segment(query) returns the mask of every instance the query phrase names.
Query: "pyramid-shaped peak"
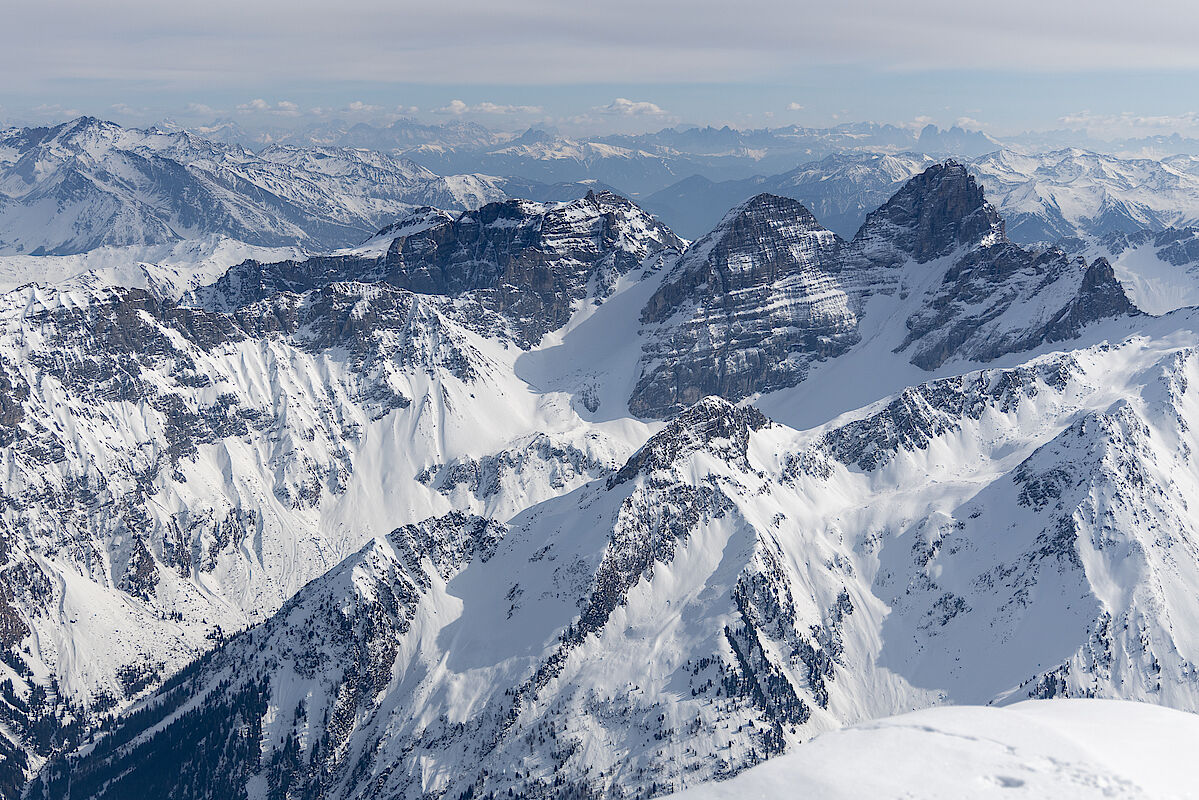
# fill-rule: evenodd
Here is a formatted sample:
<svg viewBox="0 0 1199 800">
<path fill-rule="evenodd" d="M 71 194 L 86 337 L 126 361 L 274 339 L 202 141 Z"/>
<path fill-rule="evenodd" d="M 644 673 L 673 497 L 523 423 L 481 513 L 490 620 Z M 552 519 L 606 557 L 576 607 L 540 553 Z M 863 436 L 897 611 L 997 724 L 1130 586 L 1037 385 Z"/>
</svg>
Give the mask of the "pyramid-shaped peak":
<svg viewBox="0 0 1199 800">
<path fill-rule="evenodd" d="M 931 166 L 923 172 L 913 177 L 884 205 L 868 216 L 854 242 L 888 240 L 905 253 L 919 262 L 925 262 L 952 253 L 957 247 L 978 243 L 990 236 L 997 241 L 1004 239 L 1003 222 L 994 208 L 986 201 L 983 189 L 961 163 L 951 160 Z"/>
<path fill-rule="evenodd" d="M 756 218 L 769 217 L 790 222 L 798 221 L 802 224 L 814 228 L 821 227 L 813 214 L 801 203 L 794 199 L 768 193 L 760 193 L 732 209 L 725 217 L 726 222 L 741 218 Z"/>
</svg>

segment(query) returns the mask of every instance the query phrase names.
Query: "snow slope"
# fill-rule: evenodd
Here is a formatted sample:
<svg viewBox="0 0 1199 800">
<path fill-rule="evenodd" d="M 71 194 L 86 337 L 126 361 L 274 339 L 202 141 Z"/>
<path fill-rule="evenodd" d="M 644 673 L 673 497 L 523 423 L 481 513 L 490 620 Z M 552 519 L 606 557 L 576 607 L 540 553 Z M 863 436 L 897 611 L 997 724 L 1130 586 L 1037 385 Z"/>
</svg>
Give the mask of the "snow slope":
<svg viewBox="0 0 1199 800">
<path fill-rule="evenodd" d="M 559 791 L 654 794 L 727 777 L 833 728 L 938 704 L 1009 704 L 1032 697 L 1121 697 L 1199 710 L 1194 627 L 1199 537 L 1186 508 L 1199 483 L 1193 430 L 1198 411 L 1183 387 L 1199 375 L 1195 319 L 1181 316 L 1150 330 L 1109 326 L 1104 344 L 913 387 L 822 429 L 797 431 L 710 397 L 663 428 L 617 472 L 525 510 L 445 569 L 403 556 L 410 538 L 430 542 L 414 552 L 461 552 L 463 536 L 476 543 L 483 521 L 451 515 L 389 534 L 298 594 L 282 615 L 233 640 L 145 709 L 175 734 L 155 738 L 132 717 L 118 736 L 133 749 L 98 748 L 62 765 L 82 788 L 115 771 L 136 782 L 177 761 L 180 786 L 201 778 L 200 763 L 171 743 L 234 728 L 224 698 L 254 692 L 267 759 L 230 761 L 224 773 L 240 781 L 269 781 L 270 764 L 284 764 L 295 785 L 322 796 L 358 798 L 377 787 L 391 796 L 556 796 Z M 349 640 L 337 632 L 362 619 L 374 620 Z M 408 585 L 401 605 L 381 598 Z M 81 796 L 113 796 L 125 783 Z"/>
<path fill-rule="evenodd" d="M 1112 264 L 1116 275 L 1138 307 L 1152 314 L 1163 314 L 1183 307 L 1199 305 L 1199 232 L 1192 228 L 1169 228 L 1157 231 L 1144 229 L 1128 233 L 1116 231 L 1101 237 L 1079 237 L 1064 243 L 1087 259 L 1105 258 Z"/>
<path fill-rule="evenodd" d="M 959 706 L 931 709 L 865 723 L 824 735 L 771 762 L 754 768 L 726 782 L 712 784 L 673 796 L 681 800 L 788 800 L 792 798 L 821 798 L 825 800 L 860 800 L 883 797 L 918 797 L 927 799 L 1049 797 L 1071 800 L 1098 798 L 1150 798 L 1170 800 L 1199 797 L 1188 753 L 1199 737 L 1199 716 L 1145 704 L 1097 700 L 1028 701 L 1004 708 Z"/>
<path fill-rule="evenodd" d="M 1152 230 L 1193 225 L 1199 218 L 1199 176 L 1193 168 L 1193 159 L 1156 161 L 1149 159 L 1122 158 L 1073 148 L 1040 154 L 1025 154 L 1005 149 L 970 161 L 970 170 L 986 188 L 988 196 L 1008 221 L 1009 235 L 1021 242 L 1052 242 L 1064 237 L 1087 235 L 1097 237 L 1116 231 L 1128 233 L 1145 227 Z"/>
</svg>

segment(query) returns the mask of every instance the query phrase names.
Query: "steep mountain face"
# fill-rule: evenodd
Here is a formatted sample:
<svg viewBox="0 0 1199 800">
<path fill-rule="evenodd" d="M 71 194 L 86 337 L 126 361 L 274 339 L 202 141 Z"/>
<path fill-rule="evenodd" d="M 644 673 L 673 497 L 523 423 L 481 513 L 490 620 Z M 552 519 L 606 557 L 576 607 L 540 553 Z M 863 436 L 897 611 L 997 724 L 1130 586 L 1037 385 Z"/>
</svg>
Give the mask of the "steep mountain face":
<svg viewBox="0 0 1199 800">
<path fill-rule="evenodd" d="M 122 706 L 229 633 L 269 615 L 300 587 L 394 524 L 462 508 L 502 517 L 610 471 L 645 435 L 635 427 L 609 432 L 586 428 L 563 402 L 534 395 L 515 377 L 510 350 L 472 329 L 505 330 L 503 319 L 465 301 L 418 295 L 387 285 L 334 283 L 300 294 L 281 292 L 230 315 L 177 306 L 137 289 L 62 291 L 35 287 L 3 295 L 0 316 L 0 459 L 5 477 L 0 493 L 0 533 L 5 541 L 0 615 L 8 685 L 0 711 L 5 731 L 34 761 L 75 742 L 99 713 Z M 472 486 L 463 477 L 473 468 L 479 477 Z"/>
<path fill-rule="evenodd" d="M 1149 313 L 1162 314 L 1199 303 L 1199 231 L 1193 228 L 1169 228 L 1159 231 L 1143 229 L 1129 233 L 1114 231 L 1101 237 L 1078 237 L 1063 241 L 1062 245 L 1088 259 L 1104 258 L 1110 262 L 1117 277 L 1137 306 Z"/>
<path fill-rule="evenodd" d="M 644 347 L 642 375 L 629 402 L 630 411 L 639 416 L 658 415 L 691 404 L 709 393 L 738 399 L 756 391 L 769 391 L 802 381 L 810 361 L 841 354 L 856 340 L 856 316 L 833 274 L 841 244 L 834 233 L 825 230 L 805 208 L 790 199 L 761 195 L 731 211 L 718 228 L 687 251 L 642 312 L 642 323 L 661 328 Z"/>
<path fill-rule="evenodd" d="M 1018 248 L 964 166 L 949 161 L 915 177 L 844 242 L 792 199 L 757 196 L 691 248 L 626 199 L 599 192 L 565 204 L 506 201 L 454 216 L 430 207 L 410 211 L 361 245 L 318 259 L 244 263 L 176 304 L 143 289 L 28 286 L 0 297 L 0 751 L 11 753 L 0 787 L 40 772 L 31 797 L 459 798 L 648 797 L 734 774 L 835 727 L 940 703 L 1008 703 L 1030 697 L 1111 695 L 1196 710 L 1198 535 L 1186 509 L 1199 485 L 1191 383 L 1199 377 L 1199 322 L 1190 310 L 1157 318 L 1136 312 L 1108 262 Z"/>
<path fill-rule="evenodd" d="M 665 416 L 709 393 L 736 400 L 797 385 L 820 363 L 870 348 L 881 330 L 899 339 L 871 357 L 884 361 L 898 356 L 924 370 L 937 369 L 948 361 L 983 362 L 1077 336 L 1088 323 L 1137 312 L 1105 260 L 1088 265 L 1054 249 L 1037 255 L 1006 240 L 1003 222 L 964 166 L 948 161 L 914 177 L 884 205 L 870 214 L 854 239 L 847 243 L 821 227 L 798 202 L 763 195 L 734 210 L 714 232 L 689 249 L 643 310 L 644 338 L 639 378 L 628 405 L 634 415 Z"/>
<path fill-rule="evenodd" d="M 516 200 L 491 204 L 448 221 L 422 215 L 420 225 L 405 223 L 382 255 L 345 255 L 274 264 L 245 263 L 230 270 L 220 281 L 196 295 L 203 306 L 214 308 L 236 308 L 280 290 L 299 291 L 340 280 L 382 282 L 424 294 L 465 297 L 505 316 L 524 347 L 538 343 L 545 334 L 565 325 L 581 300 L 608 296 L 619 277 L 657 257 L 671 257 L 685 246 L 670 230 L 626 199 L 609 193 L 591 194 L 575 202 L 548 205 Z M 384 239 L 392 234 L 384 231 L 375 238 Z"/>
<path fill-rule="evenodd" d="M 872 266 L 895 267 L 909 259 L 922 263 L 953 254 L 955 250 L 967 246 L 998 241 L 1004 237 L 1004 224 L 996 210 L 985 199 L 982 189 L 959 163 L 948 161 L 933 166 L 911 179 L 885 204 L 867 216 L 853 243 L 854 254 L 866 259 Z"/>
<path fill-rule="evenodd" d="M 528 797 L 653 795 L 730 775 L 833 727 L 942 702 L 981 704 L 1060 696 L 1116 696 L 1197 710 L 1199 686 L 1192 669 L 1199 641 L 1189 627 L 1199 575 L 1199 535 L 1185 510 L 1199 474 L 1193 459 L 1195 406 L 1184 388 L 1199 375 L 1193 316 L 1159 322 L 1147 349 L 1144 338 L 1043 357 L 1019 367 L 976 372 L 919 385 L 821 431 L 802 433 L 771 423 L 758 412 L 709 397 L 678 417 L 611 476 L 526 510 L 501 529 L 459 514 L 402 529 L 369 546 L 302 592 L 275 619 L 231 640 L 78 755 L 49 769 L 35 797 L 112 797 L 162 787 L 165 763 L 179 791 L 202 787 L 210 770 L 229 778 L 231 796 L 250 796 L 268 787 L 292 797 Z"/>
</svg>

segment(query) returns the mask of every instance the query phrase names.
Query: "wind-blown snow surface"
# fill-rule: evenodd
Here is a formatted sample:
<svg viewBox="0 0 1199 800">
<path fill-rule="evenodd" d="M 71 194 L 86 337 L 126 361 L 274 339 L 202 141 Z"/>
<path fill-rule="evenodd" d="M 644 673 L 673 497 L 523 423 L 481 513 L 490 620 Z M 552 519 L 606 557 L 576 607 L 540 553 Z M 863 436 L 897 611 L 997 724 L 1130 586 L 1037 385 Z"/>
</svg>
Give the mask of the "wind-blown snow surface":
<svg viewBox="0 0 1199 800">
<path fill-rule="evenodd" d="M 771 762 L 751 769 L 732 779 L 675 795 L 678 800 L 789 800 L 809 797 L 824 800 L 864 800 L 887 797 L 916 797 L 931 800 L 956 800 L 960 798 L 1055 798 L 1059 800 L 1088 800 L 1092 798 L 1138 798 L 1170 800 L 1199 797 L 1190 753 L 1199 738 L 1199 716 L 1145 704 L 1098 700 L 1027 701 L 1006 708 L 970 707 L 936 708 L 869 722 L 824 735 Z"/>
</svg>

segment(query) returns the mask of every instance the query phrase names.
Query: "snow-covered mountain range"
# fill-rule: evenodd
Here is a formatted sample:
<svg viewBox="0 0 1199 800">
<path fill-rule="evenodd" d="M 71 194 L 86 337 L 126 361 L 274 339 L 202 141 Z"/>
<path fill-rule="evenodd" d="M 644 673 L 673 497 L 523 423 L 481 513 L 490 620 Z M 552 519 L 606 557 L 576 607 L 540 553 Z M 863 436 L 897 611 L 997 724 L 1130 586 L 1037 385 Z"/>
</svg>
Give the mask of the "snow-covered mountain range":
<svg viewBox="0 0 1199 800">
<path fill-rule="evenodd" d="M 364 147 L 407 157 L 439 173 L 476 173 L 521 175 L 547 182 L 598 180 L 639 195 L 653 193 L 683 178 L 699 174 L 716 181 L 737 180 L 788 170 L 800 164 L 847 152 L 915 152 L 936 156 L 973 157 L 999 149 L 1002 145 L 986 134 L 957 127 L 942 130 L 933 125 L 918 128 L 870 123 L 848 123 L 825 129 L 799 126 L 746 130 L 723 127 L 677 127 L 636 135 L 571 136 L 535 127 L 517 135 L 495 132 L 476 124 L 459 121 L 434 126 L 403 118 L 381 127 L 366 124 L 326 123 L 311 127 L 251 134 L 228 122 L 198 130 L 202 135 L 255 147 L 270 144 Z"/>
<path fill-rule="evenodd" d="M 1007 222 L 1008 235 L 1021 244 L 1053 243 L 1070 238 L 1097 240 L 1105 236 L 1194 226 L 1199 218 L 1199 171 L 1196 156 L 1179 155 L 1159 160 L 1113 156 L 1072 148 L 1033 154 L 1004 149 L 964 161 Z M 845 152 L 772 176 L 715 182 L 696 175 L 647 197 L 644 205 L 685 236 L 699 236 L 716 222 L 727 207 L 764 191 L 796 199 L 813 211 L 829 227 L 847 238 L 857 230 L 867 213 L 896 191 L 904 182 L 934 161 L 924 154 Z"/>
<path fill-rule="evenodd" d="M 20 287 L 0 296 L 0 525 L 5 557 L 0 569 L 0 729 L 8 793 L 33 774 L 29 797 L 648 797 L 728 777 L 829 730 L 944 703 L 1006 705 L 1031 698 L 1108 696 L 1199 712 L 1199 534 L 1187 509 L 1199 490 L 1196 450 L 1199 319 L 1190 307 L 1155 316 L 1136 304 L 1135 258 L 1116 270 L 1106 258 L 1018 246 L 966 165 L 932 163 L 880 204 L 848 240 L 790 198 L 761 194 L 737 206 L 691 246 L 628 199 L 603 191 L 561 204 L 507 199 L 458 214 L 411 209 L 366 243 L 326 257 L 242 261 L 215 281 L 179 294 L 79 280 Z"/>
<path fill-rule="evenodd" d="M 591 188 L 542 185 L 533 180 L 472 174 L 440 176 L 409 160 L 366 149 L 275 144 L 255 152 L 236 145 L 221 144 L 181 130 L 136 130 L 85 117 L 50 128 L 25 128 L 0 131 L 0 254 L 77 254 L 105 246 L 154 246 L 217 235 L 258 247 L 299 247 L 315 253 L 359 243 L 401 213 L 423 205 L 461 211 L 514 195 L 550 200 L 573 199 Z"/>
</svg>

